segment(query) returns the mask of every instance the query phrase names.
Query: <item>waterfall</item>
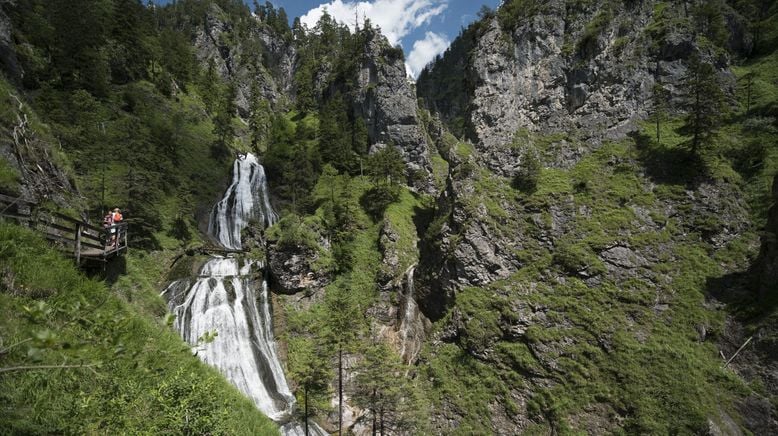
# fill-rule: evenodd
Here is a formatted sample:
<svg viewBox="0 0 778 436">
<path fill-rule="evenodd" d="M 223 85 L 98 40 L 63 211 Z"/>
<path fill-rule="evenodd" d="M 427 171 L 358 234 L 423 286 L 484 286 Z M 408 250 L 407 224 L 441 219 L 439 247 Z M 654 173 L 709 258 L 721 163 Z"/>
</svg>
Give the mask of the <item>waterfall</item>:
<svg viewBox="0 0 778 436">
<path fill-rule="evenodd" d="M 251 219 L 255 219 L 267 227 L 277 222 L 277 216 L 270 205 L 267 181 L 264 168 L 253 154 L 249 153 L 236 159 L 233 165 L 232 182 L 221 200 L 215 204 L 211 213 L 208 230 L 209 234 L 213 236 L 225 247 L 229 249 L 241 249 L 240 233 L 248 224 Z"/>
<path fill-rule="evenodd" d="M 416 266 L 415 264 L 409 267 L 405 274 L 406 278 L 406 283 L 404 297 L 404 304 L 400 314 L 398 331 L 400 342 L 400 353 L 405 363 L 411 364 L 415 361 L 421 349 L 421 346 L 424 339 L 424 319 L 415 300 L 414 291 L 414 274 Z"/>
<path fill-rule="evenodd" d="M 194 346 L 196 354 L 206 363 L 215 367 L 231 381 L 240 391 L 253 400 L 257 407 L 273 420 L 280 421 L 287 420 L 292 411 L 294 400 L 284 377 L 276 351 L 269 308 L 269 293 L 264 280 L 258 296 L 252 283 L 251 270 L 255 266 L 248 262 L 241 266 L 238 259 L 214 257 L 203 266 L 194 284 L 187 290 L 185 295 L 175 295 L 185 289 L 176 282 L 170 285 L 162 295 L 168 297 L 171 311 L 175 316 L 174 326 L 186 342 Z M 217 335 L 210 344 L 199 339 L 213 330 Z"/>
<path fill-rule="evenodd" d="M 162 292 L 175 319 L 174 326 L 186 342 L 193 346 L 198 357 L 206 363 L 217 368 L 229 381 L 254 402 L 259 409 L 269 417 L 282 425 L 282 432 L 287 435 L 303 435 L 302 424 L 290 420 L 296 404 L 284 375 L 273 334 L 269 292 L 266 279 L 258 287 L 253 271 L 264 269 L 264 264 L 242 261 L 236 257 L 213 256 L 200 270 L 198 278 L 174 281 Z M 225 247 L 231 249 L 241 249 L 240 233 L 253 218 L 266 226 L 274 224 L 278 217 L 270 205 L 265 171 L 253 154 L 237 158 L 233 166 L 233 178 L 221 201 L 214 206 L 209 224 L 209 233 Z M 311 434 L 322 435 L 327 433 L 311 422 Z M 217 336 L 211 341 L 201 340 L 215 330 Z"/>
</svg>

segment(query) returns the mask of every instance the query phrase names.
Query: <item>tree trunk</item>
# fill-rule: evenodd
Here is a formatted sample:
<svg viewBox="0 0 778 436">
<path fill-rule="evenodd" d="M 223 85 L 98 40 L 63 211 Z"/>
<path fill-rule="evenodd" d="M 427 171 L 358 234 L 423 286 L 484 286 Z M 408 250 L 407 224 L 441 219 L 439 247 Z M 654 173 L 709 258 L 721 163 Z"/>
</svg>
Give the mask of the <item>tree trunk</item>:
<svg viewBox="0 0 778 436">
<path fill-rule="evenodd" d="M 307 436 L 309 435 L 308 414 L 308 389 L 307 384 L 304 388 L 304 423 L 305 435 Z"/>
<path fill-rule="evenodd" d="M 379 414 L 380 414 L 380 432 L 381 436 L 385 435 L 384 434 L 384 413 L 383 406 L 381 406 Z"/>
<path fill-rule="evenodd" d="M 376 410 L 377 402 L 377 392 L 375 387 L 372 391 L 371 400 L 372 426 L 372 436 L 376 436 L 377 428 L 377 408 Z"/>
<path fill-rule="evenodd" d="M 338 396 L 339 400 L 338 407 L 338 434 L 342 436 L 342 414 L 343 392 L 343 379 L 342 348 L 342 344 L 338 343 Z"/>
</svg>

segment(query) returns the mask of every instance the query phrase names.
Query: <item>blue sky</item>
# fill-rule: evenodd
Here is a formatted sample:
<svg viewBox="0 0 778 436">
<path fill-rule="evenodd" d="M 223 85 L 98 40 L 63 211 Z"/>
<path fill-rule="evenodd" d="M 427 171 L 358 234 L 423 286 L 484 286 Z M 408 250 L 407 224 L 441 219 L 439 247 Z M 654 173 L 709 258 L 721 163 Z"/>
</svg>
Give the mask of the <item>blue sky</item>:
<svg viewBox="0 0 778 436">
<path fill-rule="evenodd" d="M 338 0 L 323 2 L 319 0 L 276 0 L 273 4 L 277 7 L 284 7 L 290 18 L 298 16 L 302 17 L 302 21 L 312 27 L 321 15 L 321 11 L 326 7 L 328 12 L 339 21 L 352 26 L 358 11 L 360 17 L 368 16 L 374 24 L 379 25 L 392 44 L 399 44 L 403 47 L 406 57 L 406 68 L 410 75 L 417 76 L 423 67 L 438 54 L 444 51 L 462 28 L 474 20 L 481 6 L 485 4 L 495 9 L 501 0 Z"/>
<path fill-rule="evenodd" d="M 458 34 L 461 28 L 473 21 L 482 5 L 495 8 L 500 4 L 501 0 L 305 0 L 270 0 L 276 8 L 283 7 L 291 20 L 295 17 L 302 17 L 302 22 L 312 28 L 321 15 L 324 8 L 337 20 L 352 27 L 358 12 L 361 21 L 366 15 L 374 25 L 379 25 L 392 44 L 400 44 L 404 50 L 406 58 L 406 70 L 415 78 L 423 67 L 438 54 L 443 52 Z M 170 0 L 157 0 L 161 3 L 166 3 Z M 259 0 L 259 4 L 264 4 L 266 0 Z"/>
</svg>

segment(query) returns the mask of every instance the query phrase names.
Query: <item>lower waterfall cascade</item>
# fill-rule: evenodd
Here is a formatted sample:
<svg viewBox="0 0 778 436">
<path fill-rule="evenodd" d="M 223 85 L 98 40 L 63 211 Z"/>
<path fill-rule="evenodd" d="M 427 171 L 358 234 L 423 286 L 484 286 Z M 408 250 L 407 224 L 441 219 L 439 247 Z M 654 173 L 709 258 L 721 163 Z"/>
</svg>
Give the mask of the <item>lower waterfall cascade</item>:
<svg viewBox="0 0 778 436">
<path fill-rule="evenodd" d="M 257 278 L 265 275 L 255 273 L 264 270 L 265 264 L 233 257 L 212 256 L 201 268 L 197 277 L 177 280 L 170 284 L 162 293 L 171 312 L 175 316 L 174 327 L 202 361 L 216 368 L 266 415 L 281 425 L 283 435 L 305 435 L 303 424 L 293 419 L 295 401 L 284 375 L 273 334 L 270 295 L 267 280 Z M 209 234 L 227 249 L 241 249 L 240 233 L 251 220 L 257 220 L 265 226 L 275 224 L 277 217 L 270 204 L 265 172 L 255 156 L 250 154 L 238 157 L 233 166 L 233 178 L 221 201 L 214 206 L 209 224 Z M 326 435 L 325 431 L 313 422 L 309 422 L 309 434 Z"/>
<path fill-rule="evenodd" d="M 400 341 L 400 354 L 403 360 L 407 364 L 413 364 L 421 351 L 421 347 L 425 334 L 425 327 L 423 315 L 421 312 L 415 299 L 414 291 L 414 276 L 416 264 L 409 267 L 405 274 L 406 279 L 405 284 L 404 303 L 400 309 L 399 320 L 397 328 Z"/>
</svg>

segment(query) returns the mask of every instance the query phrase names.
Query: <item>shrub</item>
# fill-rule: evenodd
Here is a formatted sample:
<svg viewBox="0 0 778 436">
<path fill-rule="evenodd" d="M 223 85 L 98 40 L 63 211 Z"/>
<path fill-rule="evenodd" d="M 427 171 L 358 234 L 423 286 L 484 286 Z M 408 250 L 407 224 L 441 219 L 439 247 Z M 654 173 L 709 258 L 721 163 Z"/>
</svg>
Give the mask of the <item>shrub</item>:
<svg viewBox="0 0 778 436">
<path fill-rule="evenodd" d="M 361 205 L 368 215 L 376 221 L 382 218 L 385 211 L 388 206 L 398 200 L 399 196 L 399 189 L 397 186 L 385 185 L 376 185 L 364 193 L 360 199 L 360 203 Z"/>
<path fill-rule="evenodd" d="M 512 181 L 512 186 L 526 193 L 532 193 L 536 190 L 542 169 L 542 166 L 537 151 L 533 148 L 526 150 L 522 157 L 521 164 Z"/>
</svg>

